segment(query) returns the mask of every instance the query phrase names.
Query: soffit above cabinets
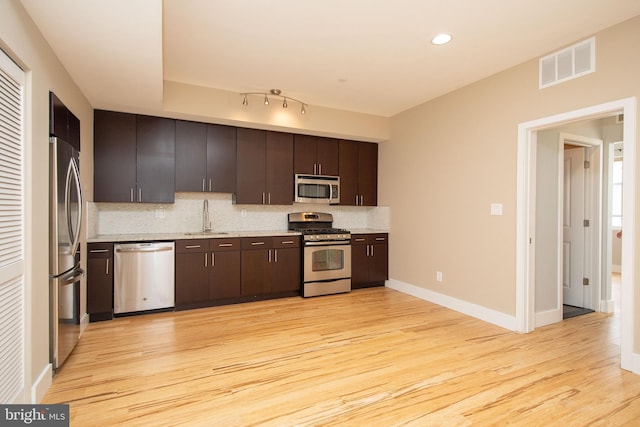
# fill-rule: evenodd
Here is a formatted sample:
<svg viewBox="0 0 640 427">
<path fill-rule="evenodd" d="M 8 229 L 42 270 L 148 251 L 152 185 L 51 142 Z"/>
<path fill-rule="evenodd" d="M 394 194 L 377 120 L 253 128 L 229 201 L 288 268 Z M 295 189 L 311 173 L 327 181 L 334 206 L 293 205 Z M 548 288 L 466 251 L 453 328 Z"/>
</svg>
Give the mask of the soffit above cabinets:
<svg viewBox="0 0 640 427">
<path fill-rule="evenodd" d="M 572 44 L 610 26 L 640 14 L 640 3 L 636 0 L 543 0 L 535 1 L 493 0 L 479 1 L 459 0 L 341 1 L 301 2 L 297 0 L 218 0 L 209 2 L 198 0 L 55 0 L 20 0 L 72 77 L 95 108 L 134 111 L 162 108 L 164 81 L 171 81 L 218 89 L 230 94 L 267 90 L 276 87 L 307 104 L 388 117 L 515 65 Z M 432 37 L 441 32 L 453 34 L 452 42 L 442 47 L 431 44 Z"/>
</svg>

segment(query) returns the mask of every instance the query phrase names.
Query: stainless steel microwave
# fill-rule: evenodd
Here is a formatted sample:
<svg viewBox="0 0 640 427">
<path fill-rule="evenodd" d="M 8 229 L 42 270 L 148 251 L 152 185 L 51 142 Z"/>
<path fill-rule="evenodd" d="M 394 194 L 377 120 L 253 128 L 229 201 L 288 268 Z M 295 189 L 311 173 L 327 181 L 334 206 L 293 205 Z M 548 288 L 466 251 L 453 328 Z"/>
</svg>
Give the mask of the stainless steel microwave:
<svg viewBox="0 0 640 427">
<path fill-rule="evenodd" d="M 294 201 L 298 203 L 336 204 L 340 203 L 340 178 L 336 176 L 310 175 L 295 174 L 295 197 Z"/>
</svg>

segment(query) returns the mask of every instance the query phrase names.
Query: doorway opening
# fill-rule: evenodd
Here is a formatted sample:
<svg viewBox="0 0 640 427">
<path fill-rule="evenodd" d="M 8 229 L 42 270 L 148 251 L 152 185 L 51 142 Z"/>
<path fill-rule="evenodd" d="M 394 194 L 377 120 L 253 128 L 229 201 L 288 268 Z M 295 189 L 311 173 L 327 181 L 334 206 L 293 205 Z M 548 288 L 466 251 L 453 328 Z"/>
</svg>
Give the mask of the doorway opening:
<svg viewBox="0 0 640 427">
<path fill-rule="evenodd" d="M 622 218 L 625 235 L 634 236 L 635 200 L 635 187 L 634 183 L 635 169 L 636 115 L 636 98 L 627 98 L 616 101 L 556 115 L 520 124 L 518 128 L 517 198 L 516 299 L 516 319 L 518 331 L 525 333 L 533 331 L 536 326 L 535 284 L 536 266 L 536 247 L 538 243 L 536 224 L 536 165 L 539 131 L 584 120 L 599 119 L 623 113 L 626 119 L 623 124 L 623 144 L 625 155 L 624 180 L 626 184 L 623 189 L 624 204 Z M 640 355 L 633 354 L 634 320 L 634 267 L 633 263 L 634 243 L 632 238 L 622 239 L 622 257 L 620 318 L 621 368 L 640 373 Z M 601 297 L 599 293 L 595 299 L 596 309 L 600 310 Z M 599 261 L 598 266 L 607 272 L 609 264 Z M 559 274 L 560 268 L 556 268 L 555 275 Z M 555 180 L 560 175 L 554 173 Z"/>
</svg>

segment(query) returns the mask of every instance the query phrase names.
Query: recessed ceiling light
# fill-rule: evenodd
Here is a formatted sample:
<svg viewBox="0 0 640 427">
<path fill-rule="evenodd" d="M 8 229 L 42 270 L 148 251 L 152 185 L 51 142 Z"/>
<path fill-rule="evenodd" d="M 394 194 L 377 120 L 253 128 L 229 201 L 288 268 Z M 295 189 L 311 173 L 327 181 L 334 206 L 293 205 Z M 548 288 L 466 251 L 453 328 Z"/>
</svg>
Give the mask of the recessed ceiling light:
<svg viewBox="0 0 640 427">
<path fill-rule="evenodd" d="M 432 44 L 437 45 L 442 45 L 448 43 L 452 40 L 452 36 L 450 34 L 442 33 L 443 34 L 439 34 L 432 39 Z"/>
</svg>

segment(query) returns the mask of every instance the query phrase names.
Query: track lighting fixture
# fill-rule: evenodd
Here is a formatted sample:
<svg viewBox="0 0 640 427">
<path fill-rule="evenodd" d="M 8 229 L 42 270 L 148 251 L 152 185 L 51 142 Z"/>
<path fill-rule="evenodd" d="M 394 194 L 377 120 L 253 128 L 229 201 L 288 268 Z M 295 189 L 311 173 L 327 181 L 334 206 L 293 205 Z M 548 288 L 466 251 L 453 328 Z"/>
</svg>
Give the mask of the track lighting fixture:
<svg viewBox="0 0 640 427">
<path fill-rule="evenodd" d="M 242 105 L 246 107 L 248 104 L 248 96 L 253 95 L 264 96 L 264 105 L 267 106 L 269 105 L 269 96 L 283 98 L 282 108 L 288 108 L 288 101 L 293 101 L 299 103 L 301 107 L 300 113 L 304 115 L 306 112 L 306 104 L 298 99 L 292 98 L 288 96 L 281 95 L 281 90 L 277 89 L 272 89 L 268 92 L 252 92 L 242 93 L 243 97 Z"/>
</svg>

